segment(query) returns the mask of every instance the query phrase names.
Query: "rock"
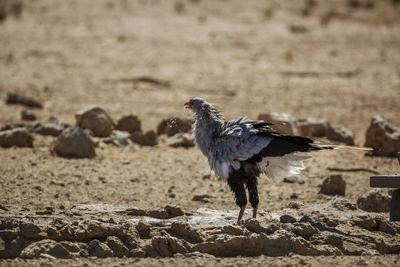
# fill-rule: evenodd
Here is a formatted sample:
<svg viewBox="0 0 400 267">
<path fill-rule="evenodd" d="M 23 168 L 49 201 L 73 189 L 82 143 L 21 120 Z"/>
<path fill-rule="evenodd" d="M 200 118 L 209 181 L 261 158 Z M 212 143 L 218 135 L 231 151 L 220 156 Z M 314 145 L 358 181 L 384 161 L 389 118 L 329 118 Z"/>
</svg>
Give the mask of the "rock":
<svg viewBox="0 0 400 267">
<path fill-rule="evenodd" d="M 0 132 L 13 129 L 18 128 L 24 128 L 28 130 L 28 131 L 32 131 L 32 125 L 23 123 L 15 123 L 17 124 L 6 123 L 2 128 L 1 126 Z"/>
<path fill-rule="evenodd" d="M 113 255 L 113 251 L 105 244 L 96 239 L 93 239 L 89 244 L 88 250 L 89 254 L 89 255 L 98 257 L 99 258 L 103 258 L 110 257 Z"/>
<path fill-rule="evenodd" d="M 121 239 L 126 247 L 130 250 L 134 249 L 138 247 L 137 240 L 137 234 L 135 230 L 135 234 L 131 233 L 126 234 L 125 236 L 121 237 Z"/>
<path fill-rule="evenodd" d="M 191 131 L 193 122 L 192 120 L 183 118 L 173 117 L 174 118 L 169 118 L 164 120 L 159 123 L 157 129 L 157 133 L 158 135 L 165 134 L 170 137 L 178 133 L 186 133 Z"/>
<path fill-rule="evenodd" d="M 149 131 L 145 133 L 137 132 L 132 133 L 130 138 L 133 142 L 143 146 L 154 146 L 158 144 L 157 137 L 156 133 L 152 130 Z"/>
<path fill-rule="evenodd" d="M 108 236 L 110 237 L 107 237 L 106 243 L 108 246 L 113 252 L 113 256 L 118 257 L 128 256 L 129 254 L 129 250 L 122 242 L 118 237 L 112 236 Z"/>
<path fill-rule="evenodd" d="M 21 104 L 28 107 L 37 108 L 42 108 L 42 104 L 36 100 L 33 99 L 29 97 L 27 97 L 17 93 L 8 93 L 7 96 L 6 103 L 9 104 Z"/>
<path fill-rule="evenodd" d="M 243 220 L 243 224 L 246 228 L 247 229 L 252 232 L 259 233 L 268 233 L 267 229 L 261 226 L 259 222 L 255 219 L 252 218 L 244 221 Z"/>
<path fill-rule="evenodd" d="M 56 258 L 71 258 L 71 254 L 70 253 L 65 247 L 53 240 L 48 239 L 44 239 L 37 242 L 32 243 L 22 250 L 20 257 L 25 258 L 31 259 L 34 258 L 39 258 L 41 254 L 47 254 Z"/>
<path fill-rule="evenodd" d="M 392 235 L 396 235 L 397 232 L 393 224 L 389 221 L 383 218 L 379 218 L 377 221 L 378 225 L 378 230 Z"/>
<path fill-rule="evenodd" d="M 305 118 L 301 118 L 303 119 L 298 119 L 296 122 L 299 129 L 299 134 L 303 136 L 310 136 L 321 137 L 325 136 L 329 127 L 329 122 L 325 119 Z"/>
<path fill-rule="evenodd" d="M 283 215 L 281 216 L 280 217 L 280 222 L 283 223 L 292 223 L 296 222 L 296 219 L 293 217 L 289 215 Z"/>
<path fill-rule="evenodd" d="M 23 128 L 14 128 L 14 129 L 3 131 L 0 132 L 0 146 L 7 148 L 14 146 L 23 147 L 33 147 L 33 140 L 34 140 L 32 135 L 27 129 Z"/>
<path fill-rule="evenodd" d="M 204 238 L 200 232 L 198 232 L 189 225 L 185 223 L 175 222 L 174 221 L 171 225 L 171 232 L 175 234 L 176 235 L 185 237 L 195 243 L 203 242 L 204 240 Z"/>
<path fill-rule="evenodd" d="M 351 210 L 355 210 L 357 209 L 356 205 L 352 203 L 348 200 L 343 198 L 335 197 L 329 201 L 332 206 L 333 207 L 341 211 Z"/>
<path fill-rule="evenodd" d="M 54 208 L 52 207 L 45 207 L 45 209 L 41 210 L 35 212 L 35 214 L 40 215 L 50 215 L 54 212 Z"/>
<path fill-rule="evenodd" d="M 190 249 L 190 247 L 186 241 L 173 237 L 168 237 L 168 242 L 171 252 L 174 254 L 178 253 L 183 254 L 187 253 Z"/>
<path fill-rule="evenodd" d="M 319 193 L 325 194 L 328 195 L 345 195 L 345 190 L 346 184 L 342 177 L 342 175 L 338 174 L 336 175 L 330 175 L 328 178 L 324 179 L 323 183 L 320 185 L 320 189 Z"/>
<path fill-rule="evenodd" d="M 146 214 L 146 210 L 134 207 L 133 208 L 129 208 L 124 211 L 128 214 L 126 215 L 139 216 L 145 216 Z"/>
<path fill-rule="evenodd" d="M 312 225 L 315 225 L 315 223 L 314 219 L 307 215 L 303 215 L 300 219 L 299 222 L 304 223 L 308 223 Z"/>
<path fill-rule="evenodd" d="M 377 229 L 378 228 L 378 224 L 375 219 L 368 215 L 361 215 L 353 217 L 351 221 L 357 226 L 364 229 L 371 231 L 373 231 Z"/>
<path fill-rule="evenodd" d="M 330 140 L 344 143 L 347 145 L 353 145 L 355 144 L 354 139 L 354 135 L 352 131 L 346 128 L 340 127 L 328 127 L 326 134 L 326 137 Z"/>
<path fill-rule="evenodd" d="M 144 250 L 140 248 L 138 248 L 130 250 L 129 255 L 129 257 L 138 258 L 144 258 L 146 255 L 146 251 L 144 251 Z"/>
<path fill-rule="evenodd" d="M 48 122 L 43 122 L 39 123 L 34 126 L 33 131 L 34 133 L 42 135 L 59 136 L 66 127 L 66 125 L 59 124 L 57 121 L 46 121 Z"/>
<path fill-rule="evenodd" d="M 23 221 L 22 220 L 19 226 L 20 234 L 21 236 L 28 238 L 33 238 L 35 239 L 42 238 L 44 237 L 39 234 L 43 231 L 42 230 L 39 225 L 35 224 L 31 222 Z"/>
<path fill-rule="evenodd" d="M 139 222 L 136 226 L 137 231 L 141 232 L 144 231 L 150 231 L 152 227 L 151 224 L 143 222 Z"/>
<path fill-rule="evenodd" d="M 146 215 L 153 218 L 162 219 L 167 219 L 169 216 L 167 211 L 165 210 L 151 210 L 149 211 L 148 211 Z"/>
<path fill-rule="evenodd" d="M 91 130 L 95 136 L 102 137 L 106 137 L 110 135 L 113 129 L 113 124 L 112 120 L 105 111 L 101 108 L 97 106 L 91 106 L 81 110 L 75 113 L 76 122 L 79 127 L 86 129 L 86 128 Z"/>
<path fill-rule="evenodd" d="M 301 223 L 294 223 L 292 228 L 291 229 L 292 232 L 298 236 L 300 236 L 306 239 L 310 238 L 313 235 L 318 231 L 309 223 L 303 223 L 299 222 Z"/>
<path fill-rule="evenodd" d="M 284 230 L 279 230 L 271 235 L 259 234 L 253 234 L 248 237 L 244 236 L 234 236 L 222 235 L 214 241 L 200 243 L 195 245 L 191 249 L 191 251 L 197 251 L 214 255 L 220 257 L 249 256 L 257 256 L 263 254 L 269 256 L 284 256 L 292 253 L 306 256 L 327 255 L 340 255 L 341 251 L 337 248 L 326 245 L 314 246 L 309 242 L 302 238 L 296 236 L 292 233 Z"/>
<path fill-rule="evenodd" d="M 124 116 L 118 120 L 116 127 L 115 127 L 117 130 L 124 131 L 131 133 L 137 132 L 141 132 L 141 122 L 136 115 L 129 115 L 128 116 Z"/>
<path fill-rule="evenodd" d="M 165 205 L 165 210 L 167 211 L 169 219 L 170 218 L 176 217 L 180 216 L 183 216 L 184 214 L 184 213 L 180 207 L 170 206 L 172 205 L 167 205 L 166 207 Z"/>
<path fill-rule="evenodd" d="M 296 209 L 300 209 L 303 205 L 304 207 L 304 203 L 301 201 L 292 201 L 288 204 L 288 208 Z"/>
<path fill-rule="evenodd" d="M 225 227 L 224 225 L 220 232 L 221 233 L 223 233 L 228 234 L 233 236 L 236 235 L 236 236 L 241 235 L 245 235 L 245 231 L 241 228 L 233 225 L 226 225 Z"/>
<path fill-rule="evenodd" d="M 0 236 L 0 259 L 5 258 L 14 258 L 19 256 L 21 251 L 22 251 L 24 243 L 24 239 L 17 235 L 17 232 L 13 237 L 5 235 L 5 231 L 2 231 L 1 235 Z"/>
<path fill-rule="evenodd" d="M 383 117 L 378 115 L 373 117 L 371 121 L 370 125 L 366 133 L 366 141 L 364 146 L 376 149 L 373 153 L 380 156 L 396 156 L 397 152 L 400 152 L 400 129 L 393 126 L 388 120 Z"/>
<path fill-rule="evenodd" d="M 162 257 L 171 257 L 173 254 L 178 253 L 184 254 L 188 252 L 188 248 L 187 244 L 183 243 L 183 241 L 178 239 L 174 237 L 166 236 L 157 236 L 152 239 L 152 245 L 155 251 Z"/>
<path fill-rule="evenodd" d="M 58 137 L 53 147 L 54 151 L 60 156 L 69 157 L 86 158 L 91 158 L 95 156 L 95 152 L 94 145 L 90 138 L 88 134 L 84 132 L 81 128 L 77 127 L 71 127 L 65 129 Z"/>
<path fill-rule="evenodd" d="M 82 250 L 87 250 L 88 246 L 86 243 L 75 242 L 67 241 L 61 241 L 60 244 L 65 247 L 68 251 L 72 253 L 76 253 Z"/>
<path fill-rule="evenodd" d="M 266 112 L 258 115 L 258 120 L 262 120 L 266 122 L 274 122 L 278 124 L 270 126 L 272 128 L 283 134 L 298 135 L 299 131 L 295 120 L 291 115 L 284 113 L 270 112 Z"/>
<path fill-rule="evenodd" d="M 32 121 L 36 120 L 36 116 L 35 113 L 29 110 L 25 109 L 24 108 L 21 112 L 21 119 L 23 120 Z"/>
<path fill-rule="evenodd" d="M 361 209 L 370 212 L 388 212 L 390 209 L 391 196 L 387 194 L 385 194 L 377 190 L 371 190 L 366 193 L 357 199 L 357 206 Z"/>
<path fill-rule="evenodd" d="M 162 236 L 157 236 L 152 239 L 152 246 L 161 257 L 170 257 L 172 256 L 172 252 L 170 250 L 168 246 L 168 241 L 166 237 Z"/>
<path fill-rule="evenodd" d="M 186 147 L 184 148 L 194 147 L 194 139 L 192 135 L 187 133 L 178 133 L 168 139 L 168 145 L 171 147 Z"/>
<path fill-rule="evenodd" d="M 107 144 L 111 144 L 118 147 L 122 147 L 127 146 L 131 144 L 130 139 L 130 135 L 128 132 L 124 131 L 114 130 L 111 135 L 111 136 L 104 139 L 103 142 Z"/>
<path fill-rule="evenodd" d="M 192 201 L 197 201 L 205 203 L 211 202 L 209 200 L 209 198 L 216 198 L 213 196 L 205 193 L 203 194 L 197 194 L 193 196 Z"/>
</svg>

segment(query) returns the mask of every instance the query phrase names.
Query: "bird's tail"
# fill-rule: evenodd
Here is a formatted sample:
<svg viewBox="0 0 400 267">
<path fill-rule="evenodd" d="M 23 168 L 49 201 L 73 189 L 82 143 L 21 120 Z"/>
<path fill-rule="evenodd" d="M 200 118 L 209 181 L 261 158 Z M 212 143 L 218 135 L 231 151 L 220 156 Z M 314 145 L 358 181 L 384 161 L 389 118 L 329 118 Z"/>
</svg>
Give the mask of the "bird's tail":
<svg viewBox="0 0 400 267">
<path fill-rule="evenodd" d="M 348 146 L 344 145 L 338 145 L 330 144 L 318 141 L 314 141 L 311 145 L 317 149 L 339 149 L 360 150 L 358 151 L 368 151 L 372 152 L 377 150 L 376 149 L 365 147 Z"/>
</svg>

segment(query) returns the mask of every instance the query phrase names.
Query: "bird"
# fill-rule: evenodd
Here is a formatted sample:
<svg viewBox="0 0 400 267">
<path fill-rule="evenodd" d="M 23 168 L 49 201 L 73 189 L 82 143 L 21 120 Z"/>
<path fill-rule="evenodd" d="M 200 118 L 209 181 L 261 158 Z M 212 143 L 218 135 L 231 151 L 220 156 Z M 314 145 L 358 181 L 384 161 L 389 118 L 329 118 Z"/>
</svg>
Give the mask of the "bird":
<svg viewBox="0 0 400 267">
<path fill-rule="evenodd" d="M 307 137 L 281 134 L 270 127 L 276 123 L 257 120 L 251 120 L 246 117 L 242 117 L 235 120 L 226 121 L 219 111 L 214 105 L 199 97 L 195 97 L 184 103 L 184 107 L 191 110 L 194 118 L 193 135 L 195 144 L 208 159 L 208 164 L 217 177 L 226 181 L 233 192 L 236 204 L 240 208 L 237 223 L 241 223 L 247 203 L 246 188 L 249 196 L 249 201 L 253 209 L 253 218 L 257 217 L 259 201 L 258 188 L 258 177 L 263 173 L 275 180 L 279 180 L 298 175 L 305 167 L 303 161 L 311 157 L 304 152 L 318 151 L 328 149 L 334 149 L 339 146 L 328 144 L 313 140 Z"/>
</svg>

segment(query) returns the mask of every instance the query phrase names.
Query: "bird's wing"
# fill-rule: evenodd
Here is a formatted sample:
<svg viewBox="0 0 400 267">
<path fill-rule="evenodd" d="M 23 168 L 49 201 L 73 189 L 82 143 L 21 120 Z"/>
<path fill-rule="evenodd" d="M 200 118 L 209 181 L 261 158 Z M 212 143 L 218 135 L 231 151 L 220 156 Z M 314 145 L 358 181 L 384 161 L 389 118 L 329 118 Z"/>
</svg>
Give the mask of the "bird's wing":
<svg viewBox="0 0 400 267">
<path fill-rule="evenodd" d="M 266 126 L 269 124 L 263 124 L 263 122 L 247 120 L 245 117 L 237 120 L 226 122 L 220 128 L 217 136 L 214 137 L 213 143 L 209 151 L 208 160 L 211 167 L 216 173 L 220 177 L 227 179 L 229 175 L 229 168 L 232 167 L 237 171 L 241 165 L 239 161 L 243 161 L 248 159 L 261 152 L 274 138 L 272 135 L 264 134 L 259 133 L 269 133 L 274 134 L 275 132 Z"/>
</svg>

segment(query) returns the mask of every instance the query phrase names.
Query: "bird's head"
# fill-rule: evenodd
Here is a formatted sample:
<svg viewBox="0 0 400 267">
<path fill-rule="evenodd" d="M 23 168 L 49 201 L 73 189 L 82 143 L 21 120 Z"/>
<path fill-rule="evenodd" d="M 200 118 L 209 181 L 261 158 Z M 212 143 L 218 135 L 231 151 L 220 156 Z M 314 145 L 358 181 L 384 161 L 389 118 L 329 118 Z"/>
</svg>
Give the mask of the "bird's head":
<svg viewBox="0 0 400 267">
<path fill-rule="evenodd" d="M 190 99 L 189 101 L 184 104 L 185 108 L 190 109 L 194 112 L 201 110 L 203 106 L 207 103 L 204 99 L 197 97 Z"/>
</svg>

